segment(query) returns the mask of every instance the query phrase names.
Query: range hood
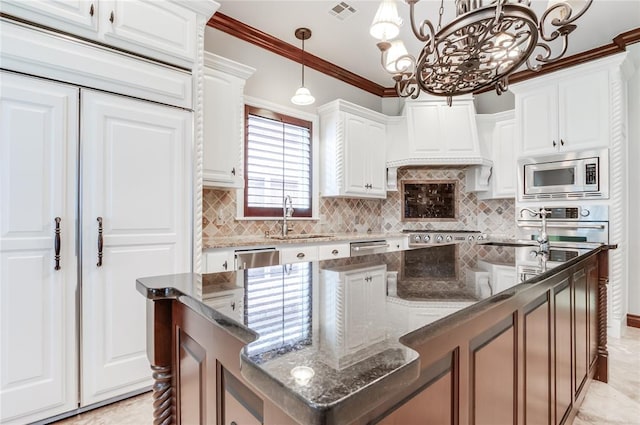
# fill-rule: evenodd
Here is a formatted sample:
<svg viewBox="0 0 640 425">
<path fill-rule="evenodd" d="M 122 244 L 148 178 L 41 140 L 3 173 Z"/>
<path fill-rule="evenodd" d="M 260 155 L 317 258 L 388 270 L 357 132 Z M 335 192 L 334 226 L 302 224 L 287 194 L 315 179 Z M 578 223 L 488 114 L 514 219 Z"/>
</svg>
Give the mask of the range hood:
<svg viewBox="0 0 640 425">
<path fill-rule="evenodd" d="M 389 117 L 387 126 L 388 132 L 387 157 L 388 183 L 397 185 L 397 168 L 410 168 L 428 166 L 474 167 L 473 172 L 480 181 L 486 180 L 487 188 L 492 161 L 481 154 L 472 95 L 456 97 L 450 107 L 444 98 L 422 94 L 418 99 L 408 99 L 405 103 L 401 116 Z M 388 187 L 390 191 L 398 188 Z"/>
</svg>

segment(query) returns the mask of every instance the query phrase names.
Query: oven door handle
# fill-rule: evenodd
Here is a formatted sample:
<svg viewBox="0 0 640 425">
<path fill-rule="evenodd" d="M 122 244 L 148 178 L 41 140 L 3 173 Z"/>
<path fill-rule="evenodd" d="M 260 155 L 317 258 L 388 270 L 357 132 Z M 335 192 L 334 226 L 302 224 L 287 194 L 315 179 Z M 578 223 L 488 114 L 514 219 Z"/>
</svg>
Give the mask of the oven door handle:
<svg viewBox="0 0 640 425">
<path fill-rule="evenodd" d="M 606 225 L 600 224 L 571 224 L 551 223 L 547 222 L 547 228 L 553 228 L 576 229 L 595 229 L 604 230 Z M 539 224 L 517 223 L 518 227 L 525 228 L 538 228 L 542 225 Z"/>
</svg>

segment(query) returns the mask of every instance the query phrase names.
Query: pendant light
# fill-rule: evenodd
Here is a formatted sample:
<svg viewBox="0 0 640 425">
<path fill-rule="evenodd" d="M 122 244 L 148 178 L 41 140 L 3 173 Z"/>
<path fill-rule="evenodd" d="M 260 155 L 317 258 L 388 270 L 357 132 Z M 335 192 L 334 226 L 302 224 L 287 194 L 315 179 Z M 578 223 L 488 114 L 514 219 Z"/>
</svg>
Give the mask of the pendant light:
<svg viewBox="0 0 640 425">
<path fill-rule="evenodd" d="M 295 30 L 295 35 L 297 39 L 302 40 L 302 80 L 301 87 L 297 89 L 294 95 L 291 99 L 291 102 L 297 105 L 304 106 L 313 104 L 315 102 L 315 98 L 311 94 L 309 90 L 304 86 L 304 41 L 310 38 L 312 33 L 310 29 L 306 28 L 299 28 Z"/>
</svg>

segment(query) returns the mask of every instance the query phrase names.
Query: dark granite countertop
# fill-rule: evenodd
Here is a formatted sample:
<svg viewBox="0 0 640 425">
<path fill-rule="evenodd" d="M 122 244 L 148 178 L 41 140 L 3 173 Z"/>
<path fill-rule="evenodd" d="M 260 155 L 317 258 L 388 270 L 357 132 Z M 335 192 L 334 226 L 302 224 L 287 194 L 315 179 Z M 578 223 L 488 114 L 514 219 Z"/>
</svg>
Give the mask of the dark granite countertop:
<svg viewBox="0 0 640 425">
<path fill-rule="evenodd" d="M 348 423 L 372 407 L 375 400 L 384 401 L 385 395 L 405 386 L 419 376 L 419 355 L 409 347 L 415 342 L 444 327 L 452 326 L 477 310 L 511 296 L 527 286 L 569 267 L 595 249 L 552 248 L 549 256 L 536 255 L 536 247 L 461 244 L 415 249 L 406 251 L 203 275 L 187 274 L 142 278 L 137 281 L 137 289 L 149 299 L 175 298 L 247 343 L 241 355 L 241 371 L 245 378 L 300 423 Z"/>
</svg>

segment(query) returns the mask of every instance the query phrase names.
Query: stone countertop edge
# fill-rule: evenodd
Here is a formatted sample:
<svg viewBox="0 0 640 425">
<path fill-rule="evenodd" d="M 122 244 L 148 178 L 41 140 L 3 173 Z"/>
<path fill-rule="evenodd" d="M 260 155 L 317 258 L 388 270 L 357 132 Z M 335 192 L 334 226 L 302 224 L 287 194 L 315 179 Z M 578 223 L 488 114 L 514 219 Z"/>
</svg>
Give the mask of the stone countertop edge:
<svg viewBox="0 0 640 425">
<path fill-rule="evenodd" d="M 265 396 L 282 409 L 290 416 L 299 423 L 307 425 L 347 425 L 381 404 L 397 391 L 406 387 L 419 378 L 420 372 L 420 358 L 418 357 L 351 393 L 329 404 L 310 403 L 279 380 L 275 379 L 249 359 L 242 352 L 241 357 L 241 374 Z"/>
<path fill-rule="evenodd" d="M 254 341 L 258 338 L 258 334 L 241 324 L 212 308 L 188 294 L 184 288 L 193 285 L 194 280 L 201 280 L 201 275 L 189 273 L 181 274 L 157 276 L 136 279 L 136 289 L 149 300 L 153 301 L 165 299 L 175 299 L 188 307 L 211 322 L 240 340 L 246 345 Z"/>
<path fill-rule="evenodd" d="M 261 246 L 286 245 L 303 244 L 311 244 L 331 242 L 342 242 L 359 241 L 376 240 L 407 236 L 407 233 L 367 233 L 350 232 L 346 233 L 332 233 L 322 237 L 301 238 L 283 239 L 271 238 L 263 236 L 237 236 L 213 237 L 203 238 L 203 249 L 208 249 L 238 247 Z M 302 234 L 295 234 L 296 237 Z M 314 233 L 310 235 L 315 235 L 318 233 Z"/>
</svg>

